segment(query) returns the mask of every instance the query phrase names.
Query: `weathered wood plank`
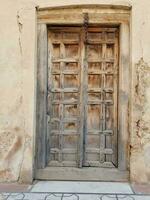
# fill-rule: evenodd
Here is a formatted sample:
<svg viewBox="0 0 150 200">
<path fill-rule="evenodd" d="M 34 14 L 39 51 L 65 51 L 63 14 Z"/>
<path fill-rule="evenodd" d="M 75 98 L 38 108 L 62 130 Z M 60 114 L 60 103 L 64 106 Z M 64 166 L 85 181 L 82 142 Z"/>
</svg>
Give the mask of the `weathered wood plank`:
<svg viewBox="0 0 150 200">
<path fill-rule="evenodd" d="M 128 10 L 118 10 L 112 9 L 100 10 L 96 9 L 86 9 L 87 13 L 89 10 L 89 15 L 90 25 L 95 24 L 94 25 L 102 23 L 117 25 L 115 28 L 94 27 L 90 27 L 89 30 L 92 33 L 97 33 L 104 32 L 106 38 L 98 39 L 89 39 L 89 44 L 106 46 L 113 45 L 115 46 L 114 55 L 112 53 L 112 46 L 105 51 L 105 56 L 101 57 L 91 56 L 90 58 L 86 58 L 86 61 L 103 63 L 104 68 L 102 72 L 93 71 L 87 75 L 87 71 L 82 70 L 76 74 L 72 71 L 64 72 L 61 69 L 51 73 L 55 80 L 55 87 L 51 87 L 52 84 L 49 84 L 48 93 L 52 93 L 50 102 L 54 102 L 50 108 L 50 112 L 57 116 L 57 109 L 52 109 L 53 107 L 57 107 L 57 103 L 62 105 L 62 116 L 67 114 L 68 111 L 64 111 L 65 102 L 64 98 L 67 93 L 73 93 L 75 94 L 79 92 L 85 98 L 81 98 L 79 103 L 77 99 L 77 104 L 80 103 L 81 107 L 80 111 L 82 116 L 78 113 L 78 117 L 85 117 L 84 113 L 87 112 L 90 107 L 91 116 L 93 112 L 93 120 L 96 113 L 101 114 L 98 107 L 102 107 L 103 112 L 108 111 L 103 116 L 103 129 L 88 129 L 81 121 L 81 129 L 83 126 L 84 133 L 90 136 L 95 135 L 94 141 L 98 141 L 96 137 L 99 133 L 99 140 L 103 134 L 103 144 L 106 142 L 109 147 L 102 145 L 100 151 L 96 154 L 103 153 L 109 153 L 109 151 L 104 151 L 111 147 L 111 142 L 113 143 L 112 152 L 117 154 L 117 149 L 114 145 L 116 144 L 117 111 L 118 109 L 116 105 L 117 99 L 117 95 L 116 90 L 118 89 L 117 84 L 117 72 L 115 71 L 106 70 L 106 63 L 110 62 L 112 65 L 116 65 L 117 51 L 116 38 L 106 37 L 107 33 L 115 32 L 118 28 L 117 26 L 121 23 L 120 45 L 121 43 L 120 54 L 120 68 L 119 73 L 120 78 L 119 87 L 119 129 L 119 170 L 126 170 L 128 165 L 127 160 L 128 151 L 127 147 L 128 133 L 128 113 L 129 85 L 124 82 L 129 76 L 129 30 L 128 23 L 130 14 Z M 83 24 L 83 10 L 79 9 L 76 13 L 71 10 L 65 11 L 65 9 L 59 10 L 59 9 L 38 13 L 38 22 L 51 23 L 56 25 L 57 23 L 74 24 Z M 83 90 L 86 94 L 82 94 L 81 87 L 69 87 L 65 88 L 62 86 L 66 83 L 60 81 L 58 77 L 60 76 L 73 75 L 81 76 L 84 81 L 80 83 L 79 77 L 77 77 L 77 81 L 78 85 L 88 84 L 87 76 L 94 75 L 92 79 L 95 79 L 88 89 L 86 85 Z M 83 50 L 83 56 L 68 58 L 63 55 L 56 57 L 50 59 L 52 64 L 62 63 L 64 67 L 67 62 L 80 62 L 80 67 L 84 67 L 83 62 L 85 57 L 85 53 Z M 106 99 L 99 97 L 101 101 L 89 101 L 87 93 L 104 93 L 103 94 L 109 93 L 108 97 L 109 99 L 114 92 L 114 96 L 113 100 Z M 109 156 L 104 163 L 99 163 L 96 161 L 92 161 L 88 160 L 88 164 L 91 166 L 104 167 L 111 165 Z M 62 38 L 61 40 L 53 40 L 56 46 L 62 43 L 64 45 L 75 45 L 76 40 L 66 39 Z M 104 174 L 106 179 L 111 177 L 115 174 L 116 177 L 112 178 L 117 180 L 117 176 L 124 177 L 124 173 L 113 172 L 105 174 L 106 171 L 98 171 Z M 75 179 L 80 180 L 80 178 L 84 181 L 85 170 L 81 172 L 70 172 Z M 56 166 L 76 166 L 77 163 L 69 161 L 63 161 L 61 164 L 57 162 Z M 96 82 L 98 75 L 102 75 L 104 84 L 103 87 L 95 87 Z M 61 32 L 66 33 L 69 31 L 80 32 L 82 28 L 67 27 Z M 114 117 L 115 119 L 112 125 L 116 128 L 110 130 L 106 126 L 107 121 Z M 93 174 L 89 176 L 94 180 L 94 173 L 97 180 L 104 177 L 100 174 L 95 174 L 95 172 L 91 171 Z M 58 93 L 62 93 L 60 99 L 52 101 L 53 95 Z M 75 136 L 80 127 L 70 130 L 73 134 Z M 62 130 L 61 134 L 65 136 L 65 130 L 62 122 L 61 128 Z M 60 131 L 54 129 L 51 133 L 60 135 Z M 60 33 L 63 27 L 51 27 L 55 31 L 57 28 Z M 116 156 L 112 156 L 112 161 L 116 164 Z M 42 145 L 46 144 L 45 136 L 40 139 L 44 141 Z M 111 77 L 114 77 L 113 82 L 113 88 L 111 85 Z M 56 117 L 54 122 L 60 122 L 60 119 Z M 83 156 L 83 152 L 80 160 L 80 164 L 82 164 Z M 64 121 L 70 123 L 71 117 L 70 121 L 67 117 Z M 41 127 L 43 127 L 43 125 L 37 125 L 37 130 Z M 122 91 L 126 94 L 127 98 L 124 98 Z M 46 176 L 52 178 L 54 178 L 52 174 Z M 87 69 L 88 63 L 86 62 L 85 68 Z M 43 111 L 40 118 L 43 124 L 42 117 Z M 74 18 L 75 13 L 79 17 Z M 58 87 L 59 81 L 62 83 L 60 83 L 61 87 Z M 69 104 L 68 100 L 68 105 L 72 105 L 75 101 Z M 47 144 L 49 144 L 49 138 L 47 138 Z M 60 172 L 57 169 L 55 175 Z M 85 124 L 89 123 L 85 119 Z M 110 138 L 106 140 L 106 135 Z M 92 121 L 98 121 L 98 116 L 97 119 Z M 106 78 L 108 74 L 110 78 Z M 38 81 L 43 78 L 41 76 Z M 81 101 L 81 99 L 85 99 L 85 101 Z M 110 106 L 114 106 L 114 110 Z M 126 112 L 126 116 L 122 115 Z M 65 178 L 68 176 L 63 174 Z M 72 54 L 75 52 L 72 49 Z M 81 145 L 84 143 L 81 140 Z M 60 179 L 63 177 L 60 174 Z M 37 60 L 39 64 L 41 61 Z M 81 156 L 80 152 L 77 153 Z M 52 127 L 52 123 L 51 125 L 48 127 Z M 123 143 L 120 141 L 126 141 Z M 79 173 L 81 177 L 78 177 Z M 85 48 L 83 44 L 83 49 Z M 95 96 L 94 98 L 99 98 Z M 41 149 L 41 146 L 38 148 Z M 94 49 L 96 55 L 96 51 Z"/>
<path fill-rule="evenodd" d="M 130 47 L 129 28 L 129 23 L 125 23 L 121 25 L 120 30 L 120 50 L 121 54 L 119 62 L 120 63 L 119 78 L 120 76 L 119 83 L 119 95 L 118 99 L 119 105 L 119 114 L 118 112 L 119 118 L 118 131 L 119 141 L 120 141 L 118 145 L 119 149 L 118 160 L 119 158 L 119 164 L 118 166 L 120 170 L 124 170 L 128 169 L 129 163 L 128 164 L 129 158 L 128 160 L 129 143 L 128 138 L 129 140 L 129 105 L 130 85 L 130 81 L 127 83 L 126 79 L 130 77 L 130 50 L 129 52 Z"/>
<path fill-rule="evenodd" d="M 80 57 L 80 53 L 79 32 L 77 32 L 78 28 L 70 29 L 69 28 L 65 29 L 64 28 L 58 29 L 59 28 L 54 29 L 49 26 L 49 41 L 48 46 L 52 47 L 51 54 L 51 58 L 49 61 L 53 68 L 50 72 L 51 73 L 49 81 L 48 93 L 51 95 L 51 107 L 56 107 L 57 109 L 52 112 L 50 116 L 50 121 L 52 122 L 50 128 L 50 138 L 51 144 L 49 153 L 50 160 L 49 164 L 50 166 L 56 163 L 56 166 L 72 166 L 78 162 L 76 158 L 78 153 L 78 149 L 77 146 L 79 134 L 80 129 L 79 125 L 80 119 L 79 100 L 80 82 L 80 66 L 79 61 Z M 74 98 L 70 100 L 70 96 L 66 96 L 69 92 L 71 96 L 75 97 L 74 92 L 78 96 L 75 100 Z M 62 98 L 55 99 L 54 96 L 57 96 L 58 93 Z M 58 128 L 56 124 L 53 127 L 54 122 L 58 122 Z M 78 40 L 74 40 L 74 38 L 78 38 Z M 55 67 L 57 68 L 55 71 Z"/>
<path fill-rule="evenodd" d="M 47 28 L 45 24 L 41 24 L 39 25 L 38 26 L 38 43 L 37 52 L 38 58 L 37 77 L 37 120 L 36 127 L 37 137 L 36 135 L 37 141 L 36 147 L 37 151 L 36 158 L 37 168 L 44 168 L 46 165 L 46 150 L 45 145 L 47 141 L 46 136 L 47 125 L 46 112 L 47 112 L 46 108 L 47 88 L 47 59 L 48 61 L 47 54 Z"/>
<path fill-rule="evenodd" d="M 119 9 L 121 10 L 111 9 L 89 9 L 91 8 L 84 10 L 86 9 L 76 9 L 78 8 L 74 9 L 55 9 L 55 12 L 51 9 L 47 11 L 42 11 L 42 10 L 38 12 L 38 23 L 57 24 L 57 25 L 60 24 L 60 23 L 65 25 L 70 23 L 70 21 L 72 25 L 76 24 L 82 24 L 83 22 L 83 13 L 87 12 L 88 14 L 89 12 L 89 20 L 90 24 L 97 23 L 95 24 L 103 23 L 101 24 L 108 23 L 109 21 L 110 25 L 112 23 L 119 24 L 125 22 L 127 22 L 129 19 L 129 15 L 130 11 L 129 10 Z"/>
<path fill-rule="evenodd" d="M 92 180 L 99 181 L 128 181 L 129 179 L 129 172 L 127 171 L 120 171 L 117 169 L 112 168 L 112 169 L 103 168 L 87 167 L 83 168 L 63 167 L 61 168 L 60 166 L 59 170 L 55 167 L 48 167 L 42 170 L 39 170 L 36 172 L 37 176 L 38 179 L 45 180 L 77 180 L 88 181 Z"/>
</svg>

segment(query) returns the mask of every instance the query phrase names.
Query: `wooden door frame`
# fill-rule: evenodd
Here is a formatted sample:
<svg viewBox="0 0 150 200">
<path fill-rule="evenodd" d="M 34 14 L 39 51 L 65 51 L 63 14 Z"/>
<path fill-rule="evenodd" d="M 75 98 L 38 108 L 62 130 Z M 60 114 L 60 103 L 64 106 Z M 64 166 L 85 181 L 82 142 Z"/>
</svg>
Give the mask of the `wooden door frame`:
<svg viewBox="0 0 150 200">
<path fill-rule="evenodd" d="M 130 12 L 130 8 L 125 6 L 121 7 L 113 7 L 113 8 L 109 6 L 105 7 L 101 7 L 100 5 L 96 5 L 92 6 L 72 6 L 56 8 L 52 8 L 38 9 L 37 13 L 38 23 L 38 28 L 37 32 L 38 36 L 37 45 L 37 88 L 36 125 L 35 158 L 35 179 L 55 179 L 64 180 L 64 173 L 67 171 L 67 176 L 66 174 L 65 180 L 70 180 L 70 176 L 72 180 L 98 180 L 121 181 L 127 181 L 129 178 L 129 149 L 128 145 L 129 137 L 129 126 L 130 104 L 130 80 L 131 82 L 130 73 Z M 48 46 L 47 33 L 48 25 L 83 25 L 83 16 L 84 12 L 89 13 L 89 22 L 92 26 L 92 24 L 102 25 L 119 26 L 119 39 L 120 43 L 119 54 L 119 72 L 118 105 L 118 168 L 114 169 L 93 168 L 87 169 L 77 169 L 69 168 L 66 170 L 66 168 L 60 168 L 56 178 L 56 168 L 50 168 L 52 169 L 46 167 L 47 153 L 46 149 L 47 135 L 47 116 L 46 112 L 47 78 L 47 67 L 48 63 L 47 46 Z M 93 175 L 88 175 L 88 173 L 93 173 Z M 78 17 L 73 17 L 76 15 Z"/>
</svg>

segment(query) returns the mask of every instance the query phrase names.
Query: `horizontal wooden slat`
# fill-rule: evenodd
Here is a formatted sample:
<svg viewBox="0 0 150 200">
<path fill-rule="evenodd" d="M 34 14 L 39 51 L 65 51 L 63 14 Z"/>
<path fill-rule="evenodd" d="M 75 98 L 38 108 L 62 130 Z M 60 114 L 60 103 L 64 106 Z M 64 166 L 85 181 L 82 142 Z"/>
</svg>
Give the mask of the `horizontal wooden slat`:
<svg viewBox="0 0 150 200">
<path fill-rule="evenodd" d="M 79 71 L 75 71 L 67 70 L 65 71 L 61 71 L 63 72 L 58 71 L 52 72 L 53 75 L 57 75 L 58 73 L 58 75 L 62 73 L 63 74 L 65 74 L 68 75 L 66 74 L 71 75 L 78 75 L 79 73 Z"/>
<path fill-rule="evenodd" d="M 79 120 L 80 119 L 73 117 L 75 118 L 71 117 L 69 118 L 64 118 L 63 117 L 62 122 L 74 122 Z M 55 121 L 60 122 L 60 119 L 58 118 L 51 118 L 51 122 L 57 122 Z"/>
<path fill-rule="evenodd" d="M 75 118 L 71 117 L 69 118 L 65 118 L 61 121 L 66 122 L 75 122 L 80 120 L 78 116 L 78 118 L 76 117 L 77 118 L 73 117 Z"/>
<path fill-rule="evenodd" d="M 100 88 L 88 88 L 88 92 L 89 92 L 93 93 L 91 92 L 95 93 L 104 91 Z"/>
<path fill-rule="evenodd" d="M 88 27 L 88 32 L 89 32 L 93 33 L 92 32 L 96 33 L 100 33 L 105 32 L 103 33 L 108 32 L 115 32 L 119 29 L 118 28 L 112 27 Z"/>
<path fill-rule="evenodd" d="M 113 168 L 116 167 L 112 164 L 114 163 L 108 162 L 101 163 L 97 161 L 89 161 L 87 160 L 85 164 L 86 167 L 86 165 L 92 167 L 96 167 L 109 168 Z"/>
<path fill-rule="evenodd" d="M 93 135 L 105 134 L 106 135 L 112 135 L 113 133 L 113 131 L 111 130 L 99 130 L 89 129 L 88 132 L 88 134 Z"/>
<path fill-rule="evenodd" d="M 91 62 L 96 63 L 100 62 L 98 63 L 105 62 L 113 63 L 114 62 L 114 58 L 108 58 L 110 59 L 106 58 L 104 59 L 105 58 L 101 59 L 90 59 L 92 58 L 89 59 L 88 57 L 87 61 L 93 63 Z"/>
<path fill-rule="evenodd" d="M 55 62 L 53 63 L 58 62 L 62 62 L 67 63 L 72 62 L 70 63 L 75 62 L 79 62 L 79 59 L 77 58 L 52 58 L 52 62 Z"/>
<path fill-rule="evenodd" d="M 58 9 L 46 11 L 39 11 L 38 14 L 38 23 L 55 24 L 60 24 L 64 25 L 69 24 L 75 25 L 73 24 L 83 24 L 83 13 L 88 12 L 89 12 L 89 23 L 100 23 L 98 24 L 105 23 L 114 24 L 118 24 L 118 25 L 123 22 L 128 22 L 129 20 L 130 14 L 129 16 L 129 11 L 124 12 L 126 11 L 124 9 L 120 10 L 112 9 L 93 9 L 91 10 L 90 8 L 85 10 L 86 9 L 80 9 L 75 8 L 77 9 Z"/>
<path fill-rule="evenodd" d="M 76 154 L 77 152 L 77 150 L 72 148 L 66 149 L 68 148 L 63 148 L 62 150 L 57 148 L 51 148 L 50 151 L 50 153 L 60 153 L 58 152 L 69 154 Z"/>
<path fill-rule="evenodd" d="M 37 179 L 41 179 L 41 180 L 45 179 L 46 180 L 77 180 L 94 181 L 128 181 L 129 179 L 129 172 L 124 170 L 120 171 L 118 169 L 112 168 L 105 169 L 102 167 L 103 168 L 97 167 L 85 167 L 81 168 L 71 167 L 59 167 L 59 169 L 58 169 L 55 164 L 54 167 L 48 167 L 44 169 L 42 169 L 36 170 L 36 175 Z"/>
<path fill-rule="evenodd" d="M 100 105 L 104 102 L 101 100 L 94 101 L 88 100 L 87 104 L 90 105 Z"/>
<path fill-rule="evenodd" d="M 58 118 L 51 118 L 50 121 L 53 122 L 60 122 L 60 119 Z"/>
<path fill-rule="evenodd" d="M 63 162 L 55 161 L 50 161 L 48 164 L 48 166 L 53 167 L 67 167 L 65 166 L 72 167 L 76 167 L 77 166 L 76 162 L 70 161 L 61 161 Z"/>
<path fill-rule="evenodd" d="M 94 92 L 92 93 L 103 92 L 111 92 L 112 93 L 114 91 L 113 88 L 103 88 L 105 89 L 97 88 L 88 88 L 88 92 L 92 92 L 90 93 Z"/>
<path fill-rule="evenodd" d="M 104 134 L 105 135 L 113 135 L 113 131 L 111 130 L 97 130 L 93 129 L 91 130 L 92 129 L 88 130 L 87 134 L 94 135 Z M 67 130 L 69 131 L 65 130 L 61 132 L 56 130 L 51 130 L 51 135 L 55 134 L 56 135 L 71 135 L 69 134 L 74 135 L 80 135 L 80 133 L 77 133 L 77 130 Z"/>
<path fill-rule="evenodd" d="M 105 147 L 105 149 L 91 148 L 86 148 L 86 153 L 95 153 L 99 154 L 100 153 L 109 154 L 113 154 L 113 150 L 111 149 L 106 149 Z"/>
<path fill-rule="evenodd" d="M 64 74 L 71 74 L 69 75 L 74 74 L 79 74 L 81 72 L 78 70 L 75 71 L 71 70 L 65 70 L 61 72 Z"/>
<path fill-rule="evenodd" d="M 63 88 L 65 89 L 58 88 L 55 88 L 51 89 L 48 91 L 53 93 L 54 92 L 61 92 L 72 93 L 77 92 L 75 93 L 79 92 L 79 89 L 77 88 Z"/>
<path fill-rule="evenodd" d="M 78 130 L 72 130 L 70 131 L 71 130 L 66 131 L 68 130 L 61 131 L 61 132 L 56 130 L 52 130 L 51 133 L 51 135 L 79 135 L 81 134 L 76 131 Z"/>
<path fill-rule="evenodd" d="M 75 26 L 73 27 L 67 26 L 63 26 L 63 29 L 62 26 L 48 26 L 48 31 L 59 32 L 61 31 L 61 33 L 67 33 L 65 32 L 69 33 L 67 32 L 71 33 L 69 32 L 73 33 L 77 33 L 78 34 L 81 30 L 83 28 Z"/>
<path fill-rule="evenodd" d="M 61 44 L 62 41 L 64 44 L 78 44 L 79 42 L 79 40 L 67 40 L 63 39 L 61 40 L 52 40 L 52 44 Z"/>
<path fill-rule="evenodd" d="M 88 70 L 88 74 L 91 74 L 100 75 L 104 73 L 104 71 L 100 70 Z"/>
<path fill-rule="evenodd" d="M 96 44 L 114 44 L 115 42 L 115 40 L 94 40 L 90 39 L 90 41 L 88 38 L 87 44 L 93 44 L 91 45 Z"/>
<path fill-rule="evenodd" d="M 93 71 L 89 70 L 88 73 L 89 74 L 100 75 L 105 74 L 112 75 L 110 74 L 114 75 L 112 74 L 117 74 L 114 69 L 114 71 L 101 71 L 103 70 L 100 71 L 96 70 L 98 71 L 94 70 L 91 70 Z"/>
<path fill-rule="evenodd" d="M 111 105 L 109 104 L 113 105 L 113 101 L 109 100 L 105 100 L 97 101 L 92 101 L 88 100 L 87 104 L 90 105 L 90 104 L 94 105 L 103 104 L 108 104 Z"/>
<path fill-rule="evenodd" d="M 68 100 L 64 101 L 59 101 L 55 100 L 51 102 L 53 103 L 51 104 L 64 104 L 69 105 L 67 104 L 71 105 L 75 105 L 78 104 L 78 100 L 72 100 L 68 101 L 70 100 L 66 101 Z"/>
</svg>

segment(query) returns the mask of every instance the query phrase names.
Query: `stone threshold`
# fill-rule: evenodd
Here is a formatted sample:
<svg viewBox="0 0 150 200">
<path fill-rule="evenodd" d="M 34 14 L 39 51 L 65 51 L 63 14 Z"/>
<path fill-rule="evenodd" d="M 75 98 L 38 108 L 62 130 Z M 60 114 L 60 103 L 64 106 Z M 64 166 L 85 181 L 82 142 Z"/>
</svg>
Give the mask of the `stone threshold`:
<svg viewBox="0 0 150 200">
<path fill-rule="evenodd" d="M 22 184 L 14 183 L 0 183 L 0 193 L 51 193 L 56 193 L 60 194 L 62 193 L 73 194 L 71 193 L 77 194 L 75 193 L 82 194 L 121 194 L 126 195 L 124 194 L 135 195 L 150 195 L 150 185 L 142 184 L 134 184 L 118 182 L 93 182 L 65 181 L 35 181 L 33 185 Z"/>
</svg>

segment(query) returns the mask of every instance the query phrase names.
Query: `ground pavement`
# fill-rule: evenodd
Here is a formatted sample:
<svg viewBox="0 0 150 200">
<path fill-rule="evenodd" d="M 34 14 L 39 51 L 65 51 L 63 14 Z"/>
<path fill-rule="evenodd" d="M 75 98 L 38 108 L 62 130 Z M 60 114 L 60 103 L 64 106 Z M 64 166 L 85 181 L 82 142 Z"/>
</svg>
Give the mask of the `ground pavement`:
<svg viewBox="0 0 150 200">
<path fill-rule="evenodd" d="M 110 182 L 88 182 L 56 181 L 37 181 L 32 185 L 28 185 L 6 184 L 0 184 L 0 200 L 150 200 L 150 186 L 146 185 L 138 185 L 126 183 Z"/>
</svg>

